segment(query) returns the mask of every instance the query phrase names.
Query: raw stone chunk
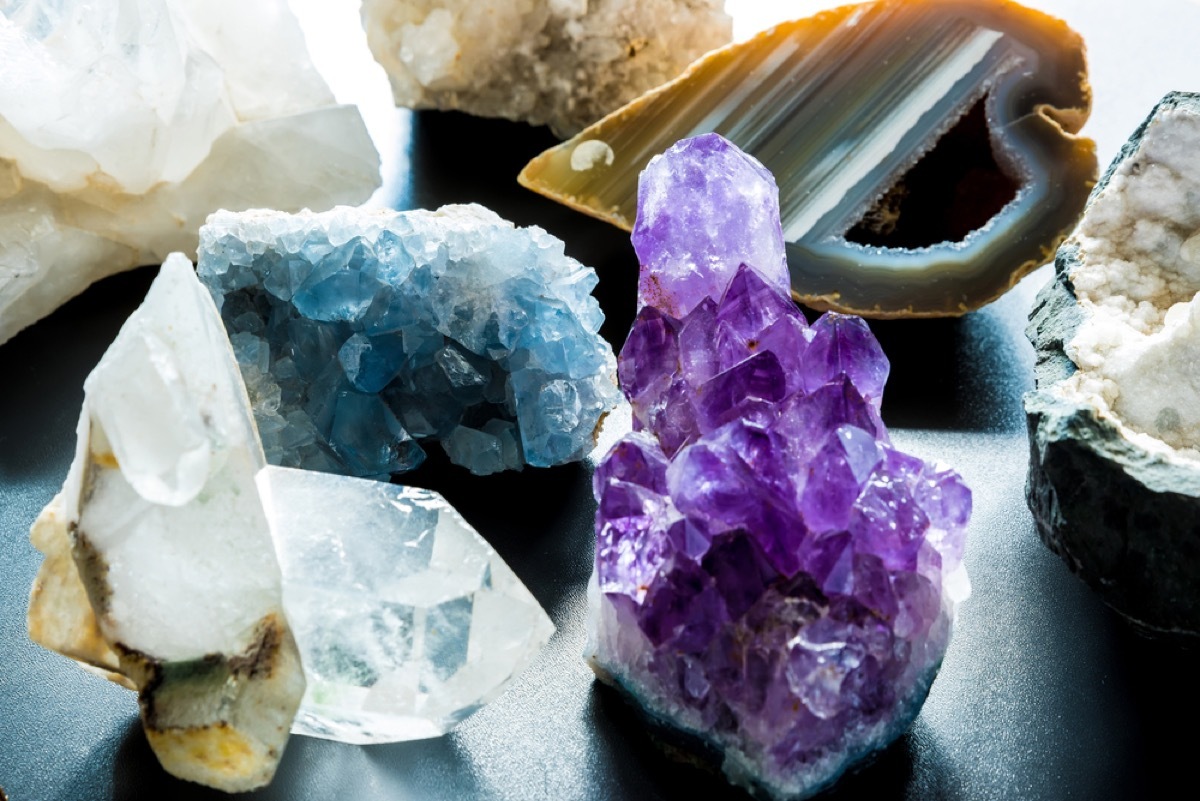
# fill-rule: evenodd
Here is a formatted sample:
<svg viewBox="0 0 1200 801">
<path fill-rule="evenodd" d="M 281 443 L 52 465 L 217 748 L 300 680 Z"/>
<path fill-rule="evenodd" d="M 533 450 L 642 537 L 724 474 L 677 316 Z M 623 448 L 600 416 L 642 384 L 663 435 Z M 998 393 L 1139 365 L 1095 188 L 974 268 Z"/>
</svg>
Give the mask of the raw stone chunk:
<svg viewBox="0 0 1200 801">
<path fill-rule="evenodd" d="M 771 798 L 804 798 L 828 786 L 849 768 L 897 738 L 917 715 L 946 650 L 956 605 L 969 592 L 961 561 L 972 496 L 956 473 L 894 449 L 878 412 L 889 364 L 863 320 L 829 311 L 810 326 L 783 287 L 774 182 L 763 167 L 715 133 L 681 142 L 653 161 L 644 173 L 634 240 L 648 293 L 619 358 L 620 385 L 633 407 L 633 432 L 615 444 L 594 475 L 597 542 L 590 602 L 590 659 L 599 676 L 633 698 L 655 723 L 681 733 L 701 754 L 717 752 L 729 780 Z M 645 202 L 647 198 L 687 216 L 676 218 Z M 749 227 L 723 224 L 729 220 L 755 220 Z"/>
<path fill-rule="evenodd" d="M 176 254 L 166 261 L 141 307 L 134 312 L 86 382 L 76 455 L 61 493 L 45 510 L 33 530 L 34 543 L 48 556 L 31 593 L 29 632 L 39 643 L 79 659 L 137 688 L 147 740 L 165 769 L 176 776 L 231 792 L 248 791 L 271 781 L 306 686 L 300 657 L 283 611 L 280 577 L 266 516 L 253 477 L 265 463 L 235 362 L 214 305 L 185 258 Z"/>
<path fill-rule="evenodd" d="M 581 458 L 592 446 L 597 421 L 618 401 L 613 351 L 597 333 L 604 316 L 590 293 L 597 281 L 594 271 L 565 256 L 562 243 L 539 228 L 517 228 L 483 207 L 468 204 L 429 211 L 394 212 L 339 208 L 324 214 L 215 213 L 201 231 L 199 274 L 217 300 L 246 381 L 270 463 L 377 478 L 413 469 L 425 459 L 420 441 L 439 440 L 452 461 L 478 474 L 563 463 Z"/>
<path fill-rule="evenodd" d="M 1080 224 L 1058 252 L 1055 277 L 1038 296 L 1027 333 L 1038 351 L 1037 390 L 1025 398 L 1032 455 L 1026 496 L 1043 540 L 1112 607 L 1146 631 L 1191 641 L 1200 636 L 1200 563 L 1200 385 L 1195 377 L 1200 348 L 1200 172 L 1200 94 L 1173 93 L 1164 98 L 1128 142 L 1095 189 Z"/>
<path fill-rule="evenodd" d="M 290 209 L 362 202 L 379 184 L 379 158 L 356 107 L 339 106 L 310 61 L 301 29 L 284 0 L 114 0 L 98 4 L 64 0 L 29 0 L 0 4 L 0 318 L 0 344 L 102 278 L 143 264 L 159 264 L 171 251 L 195 252 L 199 224 L 215 209 L 261 206 Z"/>
<path fill-rule="evenodd" d="M 1048 259 L 1079 216 L 1097 170 L 1093 142 L 1075 135 L 1088 117 L 1090 101 L 1082 39 L 1062 22 L 1006 0 L 880 0 L 836 9 L 780 25 L 701 58 L 676 80 L 638 99 L 529 162 L 519 177 L 524 185 L 579 210 L 628 229 L 633 228 L 640 174 L 652 158 L 683 138 L 716 131 L 761 161 L 779 182 L 782 225 L 793 290 L 809 306 L 877 317 L 960 315 L 990 302 Z"/>
<path fill-rule="evenodd" d="M 362 15 L 372 53 L 388 73 L 397 105 L 413 108 L 457 109 L 473 114 L 549 125 L 560 136 L 567 137 L 639 95 L 677 76 L 694 58 L 731 40 L 731 18 L 723 12 L 723 0 L 364 0 Z"/>
<path fill-rule="evenodd" d="M 511 570 L 441 496 L 433 491 L 268 465 L 257 477 L 271 520 L 283 578 L 284 605 L 305 665 L 308 689 L 292 732 L 352 743 L 391 742 L 439 736 L 496 696 L 536 657 L 555 630 L 548 616 Z"/>
</svg>

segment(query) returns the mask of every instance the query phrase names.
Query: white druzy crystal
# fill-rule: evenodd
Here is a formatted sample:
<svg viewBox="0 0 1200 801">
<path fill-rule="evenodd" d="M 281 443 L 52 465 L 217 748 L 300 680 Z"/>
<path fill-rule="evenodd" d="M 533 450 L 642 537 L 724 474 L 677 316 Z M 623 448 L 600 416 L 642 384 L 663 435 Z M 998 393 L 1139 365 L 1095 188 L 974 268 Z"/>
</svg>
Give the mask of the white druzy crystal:
<svg viewBox="0 0 1200 801">
<path fill-rule="evenodd" d="M 56 0 L 27 0 L 0 4 L 0 270 L 0 343 L 100 278 L 144 263 L 158 263 L 173 249 L 194 253 L 199 225 L 216 208 L 319 208 L 365 200 L 379 183 L 378 156 L 356 108 L 339 106 L 311 63 L 299 25 L 284 0 L 114 0 L 97 4 Z"/>
<path fill-rule="evenodd" d="M 283 579 L 285 607 L 305 664 L 308 690 L 292 731 L 352 743 L 392 742 L 440 735 L 495 696 L 536 657 L 555 629 L 535 599 L 494 551 L 437 492 L 288 468 L 268 467 L 257 478 L 271 517 Z"/>
<path fill-rule="evenodd" d="M 731 18 L 724 13 L 722 0 L 364 0 L 362 14 L 372 52 L 389 74 L 397 105 L 415 108 L 458 109 L 469 113 L 547 124 L 560 136 L 569 136 L 640 95 L 676 76 L 697 57 L 731 41 Z"/>
<path fill-rule="evenodd" d="M 238 368 L 213 301 L 183 255 L 168 257 L 147 295 L 87 379 L 75 458 L 62 491 L 34 526 L 33 539 L 48 557 L 31 594 L 30 633 L 39 641 L 124 678 L 138 689 L 147 739 L 165 768 L 175 775 L 233 792 L 261 786 L 272 778 L 305 686 L 302 665 L 283 612 L 281 582 L 269 524 L 254 478 L 265 463 Z M 62 552 L 68 543 L 78 578 L 73 580 Z M 85 594 L 91 610 L 80 607 Z"/>
<path fill-rule="evenodd" d="M 1058 390 L 1090 398 L 1100 410 L 1111 414 L 1138 436 L 1144 447 L 1161 450 L 1164 443 L 1181 456 L 1200 459 L 1200 263 L 1200 102 L 1195 97 L 1163 105 L 1148 123 L 1135 148 L 1120 164 L 1091 202 L 1068 247 L 1075 247 L 1077 261 L 1069 274 L 1081 307 L 1088 313 L 1066 350 L 1081 369 Z"/>
</svg>

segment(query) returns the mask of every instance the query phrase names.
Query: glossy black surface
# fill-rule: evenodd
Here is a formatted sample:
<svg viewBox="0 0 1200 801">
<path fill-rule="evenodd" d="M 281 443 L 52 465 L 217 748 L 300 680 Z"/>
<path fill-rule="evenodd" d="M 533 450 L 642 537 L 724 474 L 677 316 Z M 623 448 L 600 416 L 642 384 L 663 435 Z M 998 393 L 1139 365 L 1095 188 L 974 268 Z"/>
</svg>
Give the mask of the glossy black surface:
<svg viewBox="0 0 1200 801">
<path fill-rule="evenodd" d="M 1032 294 L 1048 275 L 1043 269 L 999 302 L 959 320 L 887 322 L 872 325 L 893 363 L 883 413 L 901 448 L 958 467 L 976 494 L 966 560 L 975 592 L 963 607 L 952 645 L 924 710 L 912 730 L 873 764 L 839 784 L 829 799 L 1165 798 L 1173 781 L 1191 781 L 1191 735 L 1181 739 L 1167 728 L 1200 715 L 1192 680 L 1200 673 L 1200 657 L 1137 638 L 1039 543 L 1022 495 L 1028 450 L 1020 397 L 1031 385 L 1032 350 L 1021 335 Z M 435 457 L 408 481 L 441 490 L 495 547 L 549 611 L 560 630 L 537 662 L 505 695 L 440 740 L 363 748 L 294 737 L 273 786 L 248 797 L 267 799 L 703 799 L 745 797 L 699 769 L 672 762 L 658 751 L 624 702 L 598 686 L 581 659 L 585 585 L 591 568 L 593 503 L 587 464 L 477 479 Z M 223 794 L 173 779 L 158 767 L 137 724 L 134 696 L 29 643 L 23 627 L 27 591 L 41 558 L 28 543 L 27 527 L 59 487 L 71 459 L 82 381 L 148 287 L 153 270 L 144 270 L 105 281 L 0 348 L 0 698 L 0 784 L 13 801 L 98 801 L 134 799 L 220 799 Z M 568 253 L 597 268 L 602 278 L 597 294 L 609 318 L 603 332 L 618 348 L 633 316 L 636 265 L 625 234 L 524 191 L 511 179 L 528 158 L 551 142 L 548 135 L 515 124 L 424 112 L 412 117 L 408 154 L 416 170 L 394 190 L 397 205 L 433 207 L 449 202 L 480 201 L 520 224 L 539 224 L 566 240 Z"/>
</svg>

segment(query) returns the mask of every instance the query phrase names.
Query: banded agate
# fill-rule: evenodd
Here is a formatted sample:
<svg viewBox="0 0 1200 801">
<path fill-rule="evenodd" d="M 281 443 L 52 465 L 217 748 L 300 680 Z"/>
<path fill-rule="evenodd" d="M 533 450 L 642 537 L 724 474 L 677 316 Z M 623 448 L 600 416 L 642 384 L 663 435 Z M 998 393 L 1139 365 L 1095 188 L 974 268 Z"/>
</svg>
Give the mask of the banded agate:
<svg viewBox="0 0 1200 801">
<path fill-rule="evenodd" d="M 628 230 L 634 222 L 638 175 L 654 157 L 682 138 L 716 131 L 759 160 L 777 177 L 792 286 L 797 298 L 813 307 L 883 317 L 959 315 L 990 302 L 1047 259 L 1078 218 L 1097 171 L 1093 142 L 1075 135 L 1088 116 L 1090 101 L 1082 39 L 1063 22 L 1005 0 L 884 0 L 840 8 L 777 26 L 747 41 L 715 51 L 692 65 L 685 74 L 628 105 L 530 162 L 520 175 L 521 184 Z"/>
</svg>

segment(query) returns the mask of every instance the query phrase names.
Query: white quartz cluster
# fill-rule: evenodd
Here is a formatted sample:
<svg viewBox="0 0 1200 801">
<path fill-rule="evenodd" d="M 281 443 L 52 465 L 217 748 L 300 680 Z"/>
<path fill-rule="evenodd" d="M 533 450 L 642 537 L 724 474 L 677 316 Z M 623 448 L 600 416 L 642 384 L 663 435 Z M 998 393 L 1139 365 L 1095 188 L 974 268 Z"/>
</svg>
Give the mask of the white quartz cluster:
<svg viewBox="0 0 1200 801">
<path fill-rule="evenodd" d="M 335 105 L 333 95 L 313 67 L 299 26 L 284 0 L 111 0 L 99 4 L 65 0 L 27 0 L 0 4 L 0 268 L 0 343 L 45 315 L 96 280 L 140 264 L 159 263 L 173 249 L 194 253 L 199 226 L 214 209 L 327 207 L 364 201 L 379 183 L 379 160 L 357 108 Z"/>
<path fill-rule="evenodd" d="M 86 381 L 76 456 L 63 489 L 32 527 L 31 539 L 46 556 L 31 593 L 28 621 L 30 638 L 138 691 L 147 738 L 165 768 L 178 776 L 235 793 L 270 782 L 290 731 L 357 743 L 404 740 L 438 735 L 497 695 L 537 654 L 555 630 L 542 608 L 493 550 L 436 492 L 266 465 L 244 384 L 215 304 L 182 254 L 169 256 L 144 301 Z"/>
<path fill-rule="evenodd" d="M 1134 153 L 1122 159 L 1102 190 L 1092 200 L 1082 221 L 1066 247 L 1077 247 L 1075 264 L 1068 274 L 1087 317 L 1067 346 L 1067 352 L 1080 369 L 1059 391 L 1088 398 L 1102 411 L 1110 413 L 1132 430 L 1146 448 L 1162 450 L 1164 443 L 1181 456 L 1200 458 L 1200 294 L 1200 104 L 1194 100 L 1165 105 L 1149 122 Z"/>
<path fill-rule="evenodd" d="M 675 77 L 698 56 L 731 41 L 731 18 L 723 12 L 724 0 L 363 0 L 362 14 L 371 50 L 388 72 L 397 105 L 415 108 L 457 109 L 473 114 L 547 124 L 561 137 L 569 136 L 649 90 Z"/>
</svg>

